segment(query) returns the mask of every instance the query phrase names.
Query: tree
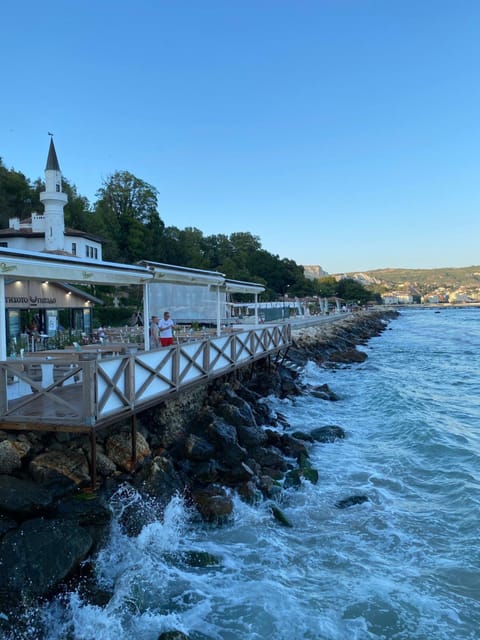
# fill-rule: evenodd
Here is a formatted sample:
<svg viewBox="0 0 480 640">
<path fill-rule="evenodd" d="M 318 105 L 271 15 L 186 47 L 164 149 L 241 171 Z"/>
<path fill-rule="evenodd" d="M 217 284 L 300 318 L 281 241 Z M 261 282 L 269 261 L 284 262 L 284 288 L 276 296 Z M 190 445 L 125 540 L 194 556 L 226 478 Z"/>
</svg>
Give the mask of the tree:
<svg viewBox="0 0 480 640">
<path fill-rule="evenodd" d="M 157 210 L 157 189 L 127 171 L 118 171 L 104 181 L 103 185 L 97 193 L 98 200 L 94 206 L 100 233 L 108 240 L 104 253 L 106 259 L 130 263 L 136 262 L 142 259 L 153 259 L 152 236 L 158 240 L 163 235 L 164 227 Z"/>
<path fill-rule="evenodd" d="M 34 194 L 30 183 L 23 174 L 12 169 L 7 169 L 0 157 L 0 227 L 5 228 L 9 226 L 9 218 L 18 216 L 21 219 L 29 216 L 36 203 Z"/>
</svg>

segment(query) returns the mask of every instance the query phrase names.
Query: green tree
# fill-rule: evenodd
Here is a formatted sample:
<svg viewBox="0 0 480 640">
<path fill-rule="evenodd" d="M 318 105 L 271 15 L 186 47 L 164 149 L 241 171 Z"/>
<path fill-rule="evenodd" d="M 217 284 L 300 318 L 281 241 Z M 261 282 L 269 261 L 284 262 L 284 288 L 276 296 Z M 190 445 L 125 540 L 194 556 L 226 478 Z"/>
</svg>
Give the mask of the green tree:
<svg viewBox="0 0 480 640">
<path fill-rule="evenodd" d="M 29 216 L 37 203 L 30 183 L 24 174 L 11 169 L 6 168 L 0 157 L 0 228 L 8 228 L 9 224 L 9 218 L 18 216 L 21 219 Z"/>
<path fill-rule="evenodd" d="M 103 185 L 97 193 L 98 200 L 95 205 L 96 223 L 98 230 L 108 241 L 104 251 L 104 257 L 109 260 L 134 263 L 142 259 L 158 259 L 154 242 L 158 242 L 163 234 L 164 227 L 157 210 L 157 189 L 127 171 L 118 171 L 104 181 Z"/>
</svg>

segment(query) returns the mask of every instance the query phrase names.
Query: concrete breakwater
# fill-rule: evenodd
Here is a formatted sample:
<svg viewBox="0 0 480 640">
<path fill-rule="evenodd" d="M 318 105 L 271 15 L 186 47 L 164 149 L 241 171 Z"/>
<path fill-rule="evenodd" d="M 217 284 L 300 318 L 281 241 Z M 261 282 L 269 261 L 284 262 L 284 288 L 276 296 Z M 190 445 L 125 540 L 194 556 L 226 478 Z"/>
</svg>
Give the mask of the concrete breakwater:
<svg viewBox="0 0 480 640">
<path fill-rule="evenodd" d="M 279 525 L 289 526 L 279 508 L 277 499 L 285 485 L 294 486 L 306 479 L 315 483 L 318 476 L 308 463 L 308 451 L 312 439 L 330 440 L 343 435 L 341 431 L 327 431 L 321 426 L 311 434 L 288 434 L 283 416 L 271 412 L 265 397 L 273 393 L 281 397 L 310 393 L 334 401 L 334 391 L 327 388 L 306 389 L 302 385 L 297 371 L 310 359 L 326 367 L 360 361 L 366 355 L 355 347 L 381 332 L 395 314 L 382 310 L 341 317 L 334 322 L 292 330 L 293 344 L 283 361 L 272 362 L 264 360 L 233 375 L 202 386 L 140 416 L 137 437 L 137 467 L 131 468 L 131 435 L 128 425 L 117 425 L 100 436 L 97 448 L 97 466 L 100 482 L 96 493 L 88 491 L 90 481 L 88 469 L 89 444 L 84 437 L 70 434 L 0 433 L 0 615 L 0 630 L 13 624 L 19 604 L 29 607 L 39 598 L 52 596 L 68 579 L 79 584 L 78 566 L 100 549 L 111 518 L 109 498 L 119 492 L 137 491 L 155 501 L 156 509 L 144 514 L 134 507 L 124 510 L 121 523 L 127 533 L 136 534 L 152 518 L 161 518 L 163 510 L 173 495 L 180 493 L 196 508 L 199 517 L 215 526 L 230 522 L 233 506 L 229 492 L 234 491 L 250 502 L 268 500 Z M 86 578 L 84 597 L 92 602 L 99 602 L 100 594 Z M 88 564 L 83 563 L 83 578 L 88 577 Z"/>
</svg>

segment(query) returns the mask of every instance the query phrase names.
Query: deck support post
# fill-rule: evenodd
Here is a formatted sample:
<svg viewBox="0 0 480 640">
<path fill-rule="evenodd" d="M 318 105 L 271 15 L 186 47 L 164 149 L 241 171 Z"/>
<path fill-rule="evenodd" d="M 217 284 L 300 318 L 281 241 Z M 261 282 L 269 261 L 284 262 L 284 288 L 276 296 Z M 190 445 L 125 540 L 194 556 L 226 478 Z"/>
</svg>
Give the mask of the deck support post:
<svg viewBox="0 0 480 640">
<path fill-rule="evenodd" d="M 91 429 L 90 434 L 90 448 L 91 456 L 90 471 L 91 475 L 92 491 L 95 491 L 97 482 L 97 478 L 96 449 L 96 437 L 94 429 Z"/>
<path fill-rule="evenodd" d="M 131 439 L 132 445 L 131 447 L 132 455 L 131 459 L 132 471 L 134 471 L 137 463 L 137 450 L 136 443 L 137 427 L 137 423 L 136 414 L 133 414 L 131 418 Z"/>
</svg>

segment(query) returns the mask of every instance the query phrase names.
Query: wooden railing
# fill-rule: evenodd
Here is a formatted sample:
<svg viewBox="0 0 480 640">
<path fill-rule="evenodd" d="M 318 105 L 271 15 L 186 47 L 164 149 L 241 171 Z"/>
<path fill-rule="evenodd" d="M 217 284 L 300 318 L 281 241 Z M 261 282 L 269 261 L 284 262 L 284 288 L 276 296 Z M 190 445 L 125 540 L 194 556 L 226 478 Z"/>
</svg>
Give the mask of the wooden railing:
<svg viewBox="0 0 480 640">
<path fill-rule="evenodd" d="M 266 325 L 263 327 L 231 333 L 212 338 L 184 342 L 165 348 L 100 358 L 94 353 L 78 353 L 0 362 L 0 421 L 8 430 L 8 423 L 42 424 L 92 427 L 113 417 L 131 413 L 161 401 L 170 394 L 179 392 L 200 382 L 223 375 L 256 360 L 286 349 L 290 343 L 290 325 Z"/>
</svg>

